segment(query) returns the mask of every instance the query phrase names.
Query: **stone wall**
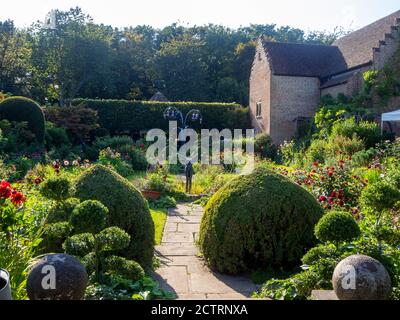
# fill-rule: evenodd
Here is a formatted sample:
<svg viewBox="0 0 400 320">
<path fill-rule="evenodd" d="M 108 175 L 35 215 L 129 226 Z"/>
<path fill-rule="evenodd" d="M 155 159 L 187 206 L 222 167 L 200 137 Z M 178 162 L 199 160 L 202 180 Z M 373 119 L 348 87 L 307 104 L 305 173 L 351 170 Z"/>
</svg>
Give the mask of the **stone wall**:
<svg viewBox="0 0 400 320">
<path fill-rule="evenodd" d="M 293 77 L 272 75 L 271 80 L 271 108 L 270 134 L 275 144 L 279 144 L 286 140 L 290 140 L 296 135 L 297 127 L 296 119 L 301 118 L 313 118 L 320 101 L 320 82 L 318 78 L 304 77 Z"/>
<path fill-rule="evenodd" d="M 250 99 L 249 103 L 250 115 L 253 127 L 257 133 L 264 132 L 270 134 L 270 93 L 271 71 L 270 66 L 261 42 L 259 42 L 257 46 L 250 77 L 250 93 L 249 95 Z M 262 105 L 262 112 L 261 117 L 256 118 L 256 106 L 259 101 Z"/>
</svg>

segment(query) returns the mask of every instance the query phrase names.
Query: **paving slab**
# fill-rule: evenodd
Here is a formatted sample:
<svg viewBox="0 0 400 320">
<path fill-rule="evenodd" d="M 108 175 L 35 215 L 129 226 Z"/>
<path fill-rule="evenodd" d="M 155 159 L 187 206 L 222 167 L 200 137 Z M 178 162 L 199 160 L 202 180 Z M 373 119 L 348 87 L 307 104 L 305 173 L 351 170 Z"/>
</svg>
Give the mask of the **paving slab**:
<svg viewBox="0 0 400 320">
<path fill-rule="evenodd" d="M 162 288 L 175 293 L 178 299 L 187 300 L 202 300 L 206 299 L 215 300 L 235 300 L 248 299 L 257 288 L 248 277 L 234 277 L 212 272 L 205 263 L 204 259 L 199 256 L 199 251 L 196 245 L 199 233 L 201 219 L 203 214 L 203 209 L 201 206 L 188 204 L 179 204 L 176 208 L 168 210 L 168 216 L 161 245 L 156 247 L 156 255 L 160 262 L 160 268 L 155 272 L 155 277 L 160 283 Z"/>
</svg>

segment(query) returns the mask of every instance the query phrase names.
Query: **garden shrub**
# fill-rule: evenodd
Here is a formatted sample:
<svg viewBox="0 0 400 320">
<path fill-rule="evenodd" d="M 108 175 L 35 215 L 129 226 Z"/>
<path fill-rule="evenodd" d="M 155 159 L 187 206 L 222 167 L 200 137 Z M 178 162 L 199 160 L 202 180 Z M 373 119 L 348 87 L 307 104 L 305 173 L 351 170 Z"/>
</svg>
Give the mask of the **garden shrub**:
<svg viewBox="0 0 400 320">
<path fill-rule="evenodd" d="M 364 142 L 355 134 L 351 138 L 344 136 L 338 135 L 331 138 L 328 143 L 327 148 L 329 151 L 331 156 L 335 156 L 339 154 L 343 154 L 346 155 L 351 156 L 360 151 L 364 150 L 365 148 Z"/>
<path fill-rule="evenodd" d="M 70 237 L 64 242 L 63 247 L 66 253 L 76 256 L 81 257 L 83 257 L 90 253 L 95 247 L 95 239 L 92 233 L 80 233 L 82 234 L 77 234 Z"/>
<path fill-rule="evenodd" d="M 331 211 L 322 217 L 318 223 L 315 228 L 315 234 L 318 239 L 323 242 L 327 242 L 338 243 L 352 240 L 360 236 L 360 229 L 357 223 L 354 218 L 350 213 L 337 211 Z"/>
<path fill-rule="evenodd" d="M 377 123 L 374 122 L 364 121 L 357 123 L 354 118 L 347 118 L 347 119 L 336 121 L 332 128 L 331 137 L 343 136 L 351 139 L 355 133 L 364 143 L 367 148 L 372 148 L 376 146 L 376 144 L 380 142 L 382 138 L 381 131 Z"/>
<path fill-rule="evenodd" d="M 59 127 L 65 128 L 71 137 L 75 138 L 75 141 L 81 143 L 85 140 L 88 140 L 91 132 L 99 127 L 98 122 L 97 112 L 89 108 L 86 108 L 82 106 L 73 106 L 63 107 L 55 106 L 53 107 L 45 107 L 44 110 L 47 119 L 51 122 L 55 124 Z"/>
<path fill-rule="evenodd" d="M 106 166 L 110 166 L 119 174 L 124 177 L 127 177 L 133 174 L 133 171 L 131 166 L 125 161 L 121 158 L 121 154 L 120 153 L 115 151 L 108 147 L 107 149 L 101 150 L 99 155 L 98 162 L 103 165 Z"/>
<path fill-rule="evenodd" d="M 324 163 L 326 158 L 327 141 L 323 140 L 313 140 L 311 144 L 306 153 L 306 158 L 307 158 L 309 162 L 315 162 Z"/>
<path fill-rule="evenodd" d="M 74 198 L 70 198 L 50 208 L 47 218 L 47 223 L 54 223 L 58 222 L 69 221 L 71 215 L 75 207 L 80 203 L 79 199 Z"/>
<path fill-rule="evenodd" d="M 123 249 L 129 246 L 130 240 L 130 236 L 126 232 L 121 229 L 117 227 L 111 227 L 101 231 L 96 237 L 97 244 L 101 249 L 103 251 L 118 251 Z"/>
<path fill-rule="evenodd" d="M 316 264 L 322 259 L 333 258 L 337 258 L 337 248 L 331 245 L 321 245 L 311 249 L 304 255 L 302 259 L 302 263 L 305 265 L 311 266 Z"/>
<path fill-rule="evenodd" d="M 246 271 L 272 267 L 273 268 L 290 268 L 297 265 L 305 250 L 314 244 L 313 228 L 322 215 L 322 209 L 310 193 L 282 176 L 277 175 L 265 168 L 259 167 L 251 175 L 238 177 L 227 184 L 214 194 L 208 203 L 201 223 L 199 245 L 206 259 L 212 268 L 219 271 L 234 274 Z"/>
<path fill-rule="evenodd" d="M 137 281 L 141 279 L 146 275 L 143 269 L 137 262 L 120 257 L 116 256 L 110 256 L 105 258 L 105 269 L 108 273 L 113 274 L 117 274 L 122 276 L 127 279 L 134 281 Z"/>
<path fill-rule="evenodd" d="M 130 146 L 134 145 L 134 142 L 132 138 L 128 136 L 120 135 L 122 136 L 112 136 L 114 137 L 108 136 L 102 137 L 97 139 L 94 143 L 94 145 L 99 151 L 104 149 L 109 148 L 119 151 L 121 151 L 121 148 L 125 147 L 126 145 L 130 145 Z"/>
<path fill-rule="evenodd" d="M 54 124 L 50 122 L 46 122 L 46 131 L 45 136 L 46 144 L 48 148 L 58 148 L 62 146 L 71 146 L 71 142 L 68 136 L 66 129 L 61 127 L 58 127 Z"/>
<path fill-rule="evenodd" d="M 103 204 L 98 201 L 94 200 L 87 200 L 77 205 L 74 209 L 70 218 L 70 223 L 73 227 L 75 233 L 88 233 L 97 234 L 107 226 L 107 222 L 108 210 Z"/>
<path fill-rule="evenodd" d="M 79 99 L 73 99 L 72 105 L 84 105 L 98 112 L 100 126 L 112 132 L 136 131 L 147 130 L 154 128 L 159 128 L 164 130 L 168 130 L 168 123 L 163 116 L 165 109 L 172 106 L 177 108 L 184 114 L 193 109 L 200 110 L 203 116 L 203 122 L 200 127 L 211 129 L 216 128 L 221 130 L 225 128 L 238 129 L 247 129 L 251 127 L 247 108 L 244 108 L 238 104 L 230 103 L 212 103 L 190 102 L 165 102 L 143 101 L 111 100 Z M 196 128 L 197 124 L 192 125 Z"/>
<path fill-rule="evenodd" d="M 41 251 L 44 253 L 59 253 L 63 252 L 62 246 L 64 242 L 67 238 L 72 230 L 71 225 L 67 222 L 59 222 L 55 223 L 49 224 L 44 227 L 43 236 L 43 240 L 41 244 Z"/>
<path fill-rule="evenodd" d="M 154 225 L 149 210 L 147 202 L 136 188 L 128 181 L 108 168 L 101 165 L 95 165 L 78 177 L 76 185 L 76 197 L 82 200 L 97 200 L 104 204 L 109 210 L 108 226 L 118 226 L 125 231 L 131 236 L 131 240 L 129 248 L 125 251 L 126 257 L 134 259 L 144 266 L 151 266 L 153 254 L 154 242 Z"/>
<path fill-rule="evenodd" d="M 361 194 L 360 201 L 365 207 L 370 208 L 379 212 L 383 211 L 384 209 L 388 209 L 393 208 L 396 202 L 400 201 L 400 193 L 398 189 L 392 185 L 385 181 L 378 181 L 378 182 L 370 184 L 363 190 Z"/>
<path fill-rule="evenodd" d="M 135 149 L 130 151 L 129 150 L 128 156 L 133 170 L 144 171 L 148 168 L 148 163 L 145 154 Z"/>
<path fill-rule="evenodd" d="M 260 134 L 255 137 L 254 146 L 254 150 L 256 154 L 263 158 L 274 159 L 276 158 L 278 150 L 277 146 L 274 145 L 272 139 L 269 135 L 265 134 Z"/>
<path fill-rule="evenodd" d="M 68 199 L 71 195 L 71 185 L 70 180 L 66 178 L 61 176 L 54 176 L 56 177 L 51 177 L 45 180 L 40 186 L 40 191 L 43 196 L 49 199 L 54 200 L 59 202 Z"/>
<path fill-rule="evenodd" d="M 9 121 L 28 122 L 29 128 L 35 135 L 38 142 L 43 143 L 45 136 L 45 120 L 44 115 L 40 107 L 37 103 L 30 99 L 23 97 L 17 97 L 11 97 L 4 100 L 0 103 L 0 117 Z"/>
<path fill-rule="evenodd" d="M 352 156 L 352 162 L 353 166 L 358 167 L 362 166 L 366 166 L 370 164 L 374 156 L 375 157 L 377 154 L 377 150 L 373 148 L 370 148 L 370 149 L 357 152 Z"/>
</svg>

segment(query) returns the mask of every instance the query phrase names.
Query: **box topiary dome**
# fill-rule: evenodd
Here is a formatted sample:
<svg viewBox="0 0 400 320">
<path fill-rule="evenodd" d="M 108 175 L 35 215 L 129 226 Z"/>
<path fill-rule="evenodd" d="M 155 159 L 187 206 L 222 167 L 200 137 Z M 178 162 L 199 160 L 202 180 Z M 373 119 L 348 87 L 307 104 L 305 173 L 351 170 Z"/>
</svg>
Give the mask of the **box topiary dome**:
<svg viewBox="0 0 400 320">
<path fill-rule="evenodd" d="M 23 97 L 11 97 L 4 100 L 0 103 L 0 119 L 6 119 L 10 121 L 20 121 L 18 122 L 27 121 L 30 129 L 35 135 L 38 142 L 43 143 L 45 136 L 45 120 L 44 115 L 40 107 L 37 103 L 30 99 Z"/>
<path fill-rule="evenodd" d="M 312 195 L 302 188 L 284 177 L 276 174 L 261 166 L 248 176 L 241 176 L 231 181 L 217 192 L 208 203 L 201 223 L 199 243 L 202 251 L 211 268 L 221 272 L 234 274 L 271 267 L 276 269 L 289 268 L 298 265 L 302 256 L 315 242 L 314 227 L 322 215 L 322 209 Z"/>
<path fill-rule="evenodd" d="M 108 226 L 115 226 L 120 228 L 127 232 L 131 237 L 130 245 L 122 254 L 129 258 L 134 259 L 144 266 L 151 267 L 154 250 L 154 226 L 147 203 L 139 191 L 127 180 L 105 166 L 99 165 L 95 165 L 83 173 L 78 179 L 76 185 L 76 197 L 82 200 L 95 200 L 99 201 L 109 209 Z"/>
</svg>

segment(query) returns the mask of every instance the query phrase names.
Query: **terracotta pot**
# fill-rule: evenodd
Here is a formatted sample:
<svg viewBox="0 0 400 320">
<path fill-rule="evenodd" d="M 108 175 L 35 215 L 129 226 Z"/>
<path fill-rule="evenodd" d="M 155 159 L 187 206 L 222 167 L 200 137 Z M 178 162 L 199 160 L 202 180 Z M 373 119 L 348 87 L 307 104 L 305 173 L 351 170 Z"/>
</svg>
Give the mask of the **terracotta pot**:
<svg viewBox="0 0 400 320">
<path fill-rule="evenodd" d="M 161 195 L 161 192 L 157 191 L 146 190 L 142 190 L 142 193 L 145 198 L 149 200 L 156 200 L 160 199 Z"/>
<path fill-rule="evenodd" d="M 10 284 L 9 277 L 10 279 L 9 274 L 6 270 L 0 269 L 0 300 L 12 300 Z"/>
</svg>

